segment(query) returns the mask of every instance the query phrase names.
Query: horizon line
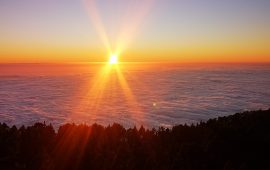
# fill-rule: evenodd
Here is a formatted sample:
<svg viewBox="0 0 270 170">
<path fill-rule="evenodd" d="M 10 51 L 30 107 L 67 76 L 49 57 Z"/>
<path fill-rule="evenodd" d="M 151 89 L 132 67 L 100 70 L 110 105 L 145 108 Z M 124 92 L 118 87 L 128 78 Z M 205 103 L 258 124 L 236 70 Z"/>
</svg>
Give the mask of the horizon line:
<svg viewBox="0 0 270 170">
<path fill-rule="evenodd" d="M 207 61 L 189 62 L 183 61 L 185 62 L 177 61 L 119 61 L 118 64 L 139 64 L 143 63 L 152 64 L 270 64 L 270 61 L 264 62 L 259 62 L 261 61 L 256 62 L 252 61 L 243 61 L 239 62 L 235 61 L 223 61 L 225 62 Z M 45 64 L 52 65 L 57 65 L 57 64 L 61 65 L 65 65 L 82 64 L 105 64 L 109 62 L 107 61 L 95 61 L 91 62 L 0 62 L 0 65 L 19 64 L 38 64 L 43 65 L 41 64 L 47 65 Z"/>
</svg>

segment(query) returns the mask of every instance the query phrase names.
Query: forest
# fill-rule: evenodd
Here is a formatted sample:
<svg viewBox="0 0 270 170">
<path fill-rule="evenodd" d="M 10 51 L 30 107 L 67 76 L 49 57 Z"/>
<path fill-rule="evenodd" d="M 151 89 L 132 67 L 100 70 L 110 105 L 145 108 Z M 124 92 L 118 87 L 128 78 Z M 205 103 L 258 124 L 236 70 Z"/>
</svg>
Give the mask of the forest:
<svg viewBox="0 0 270 170">
<path fill-rule="evenodd" d="M 123 170 L 160 169 L 164 170 L 177 169 L 189 170 L 198 169 L 202 170 L 217 169 L 231 170 L 260 169 L 270 169 L 269 160 L 270 162 L 270 109 L 268 110 L 249 111 L 241 113 L 237 113 L 229 116 L 212 119 L 192 125 L 178 125 L 169 129 L 162 127 L 155 129 L 148 129 L 143 127 L 137 128 L 136 127 L 127 129 L 116 123 L 105 127 L 97 124 L 87 125 L 66 124 L 62 126 L 56 131 L 51 124 L 37 123 L 32 126 L 26 127 L 25 126 L 19 127 L 14 126 L 10 127 L 4 123 L 0 123 L 0 169 L 5 170 L 64 170 L 86 169 L 109 170 Z"/>
</svg>

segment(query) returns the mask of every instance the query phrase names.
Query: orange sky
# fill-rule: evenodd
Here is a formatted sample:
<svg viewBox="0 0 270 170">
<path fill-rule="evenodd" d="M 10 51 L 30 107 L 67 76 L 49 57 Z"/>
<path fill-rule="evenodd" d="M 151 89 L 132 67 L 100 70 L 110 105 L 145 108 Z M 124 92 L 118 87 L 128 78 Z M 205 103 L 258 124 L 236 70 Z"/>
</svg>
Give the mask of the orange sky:
<svg viewBox="0 0 270 170">
<path fill-rule="evenodd" d="M 207 0 L 203 3 L 197 0 L 185 1 L 172 0 L 165 2 L 161 0 L 148 0 L 136 2 L 130 0 L 102 1 L 87 0 L 68 2 L 61 0 L 46 2 L 37 2 L 33 0 L 26 0 L 22 6 L 20 0 L 0 2 L 0 63 L 52 63 L 75 62 L 100 62 L 107 61 L 110 55 L 115 53 L 119 55 L 119 61 L 176 62 L 270 62 L 270 2 L 259 0 L 255 2 L 247 1 L 243 3 L 238 0 L 219 1 Z"/>
</svg>

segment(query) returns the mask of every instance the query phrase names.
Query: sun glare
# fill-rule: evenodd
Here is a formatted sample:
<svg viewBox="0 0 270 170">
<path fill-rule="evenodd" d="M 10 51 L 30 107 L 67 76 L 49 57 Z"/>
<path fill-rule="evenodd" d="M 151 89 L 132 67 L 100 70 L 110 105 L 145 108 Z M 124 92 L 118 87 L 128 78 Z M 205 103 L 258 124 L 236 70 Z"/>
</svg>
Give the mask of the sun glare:
<svg viewBox="0 0 270 170">
<path fill-rule="evenodd" d="M 118 57 L 115 55 L 111 55 L 109 61 L 110 64 L 117 64 L 118 62 Z"/>
</svg>

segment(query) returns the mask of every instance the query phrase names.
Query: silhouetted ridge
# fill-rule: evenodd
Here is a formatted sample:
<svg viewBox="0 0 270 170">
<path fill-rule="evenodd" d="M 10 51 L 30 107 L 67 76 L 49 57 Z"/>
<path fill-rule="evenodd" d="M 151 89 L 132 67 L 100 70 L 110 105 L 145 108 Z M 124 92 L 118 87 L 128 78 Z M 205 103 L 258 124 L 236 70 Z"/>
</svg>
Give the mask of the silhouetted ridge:
<svg viewBox="0 0 270 170">
<path fill-rule="evenodd" d="M 29 127 L 22 127 L 18 129 L 14 126 L 9 128 L 5 123 L 0 124 L 0 169 L 53 169 L 57 170 L 62 169 L 135 169 L 217 169 L 270 169 L 269 161 L 270 145 L 270 110 L 262 111 L 260 110 L 234 114 L 230 116 L 213 119 L 194 125 L 189 126 L 185 125 L 179 125 L 170 129 L 162 128 L 149 130 L 142 127 L 138 129 L 136 127 L 128 129 L 123 128 L 123 126 L 116 124 L 106 127 L 96 124 L 90 126 L 84 125 L 66 124 L 60 127 L 57 134 L 51 125 L 47 125 L 43 123 L 38 123 Z"/>
</svg>

